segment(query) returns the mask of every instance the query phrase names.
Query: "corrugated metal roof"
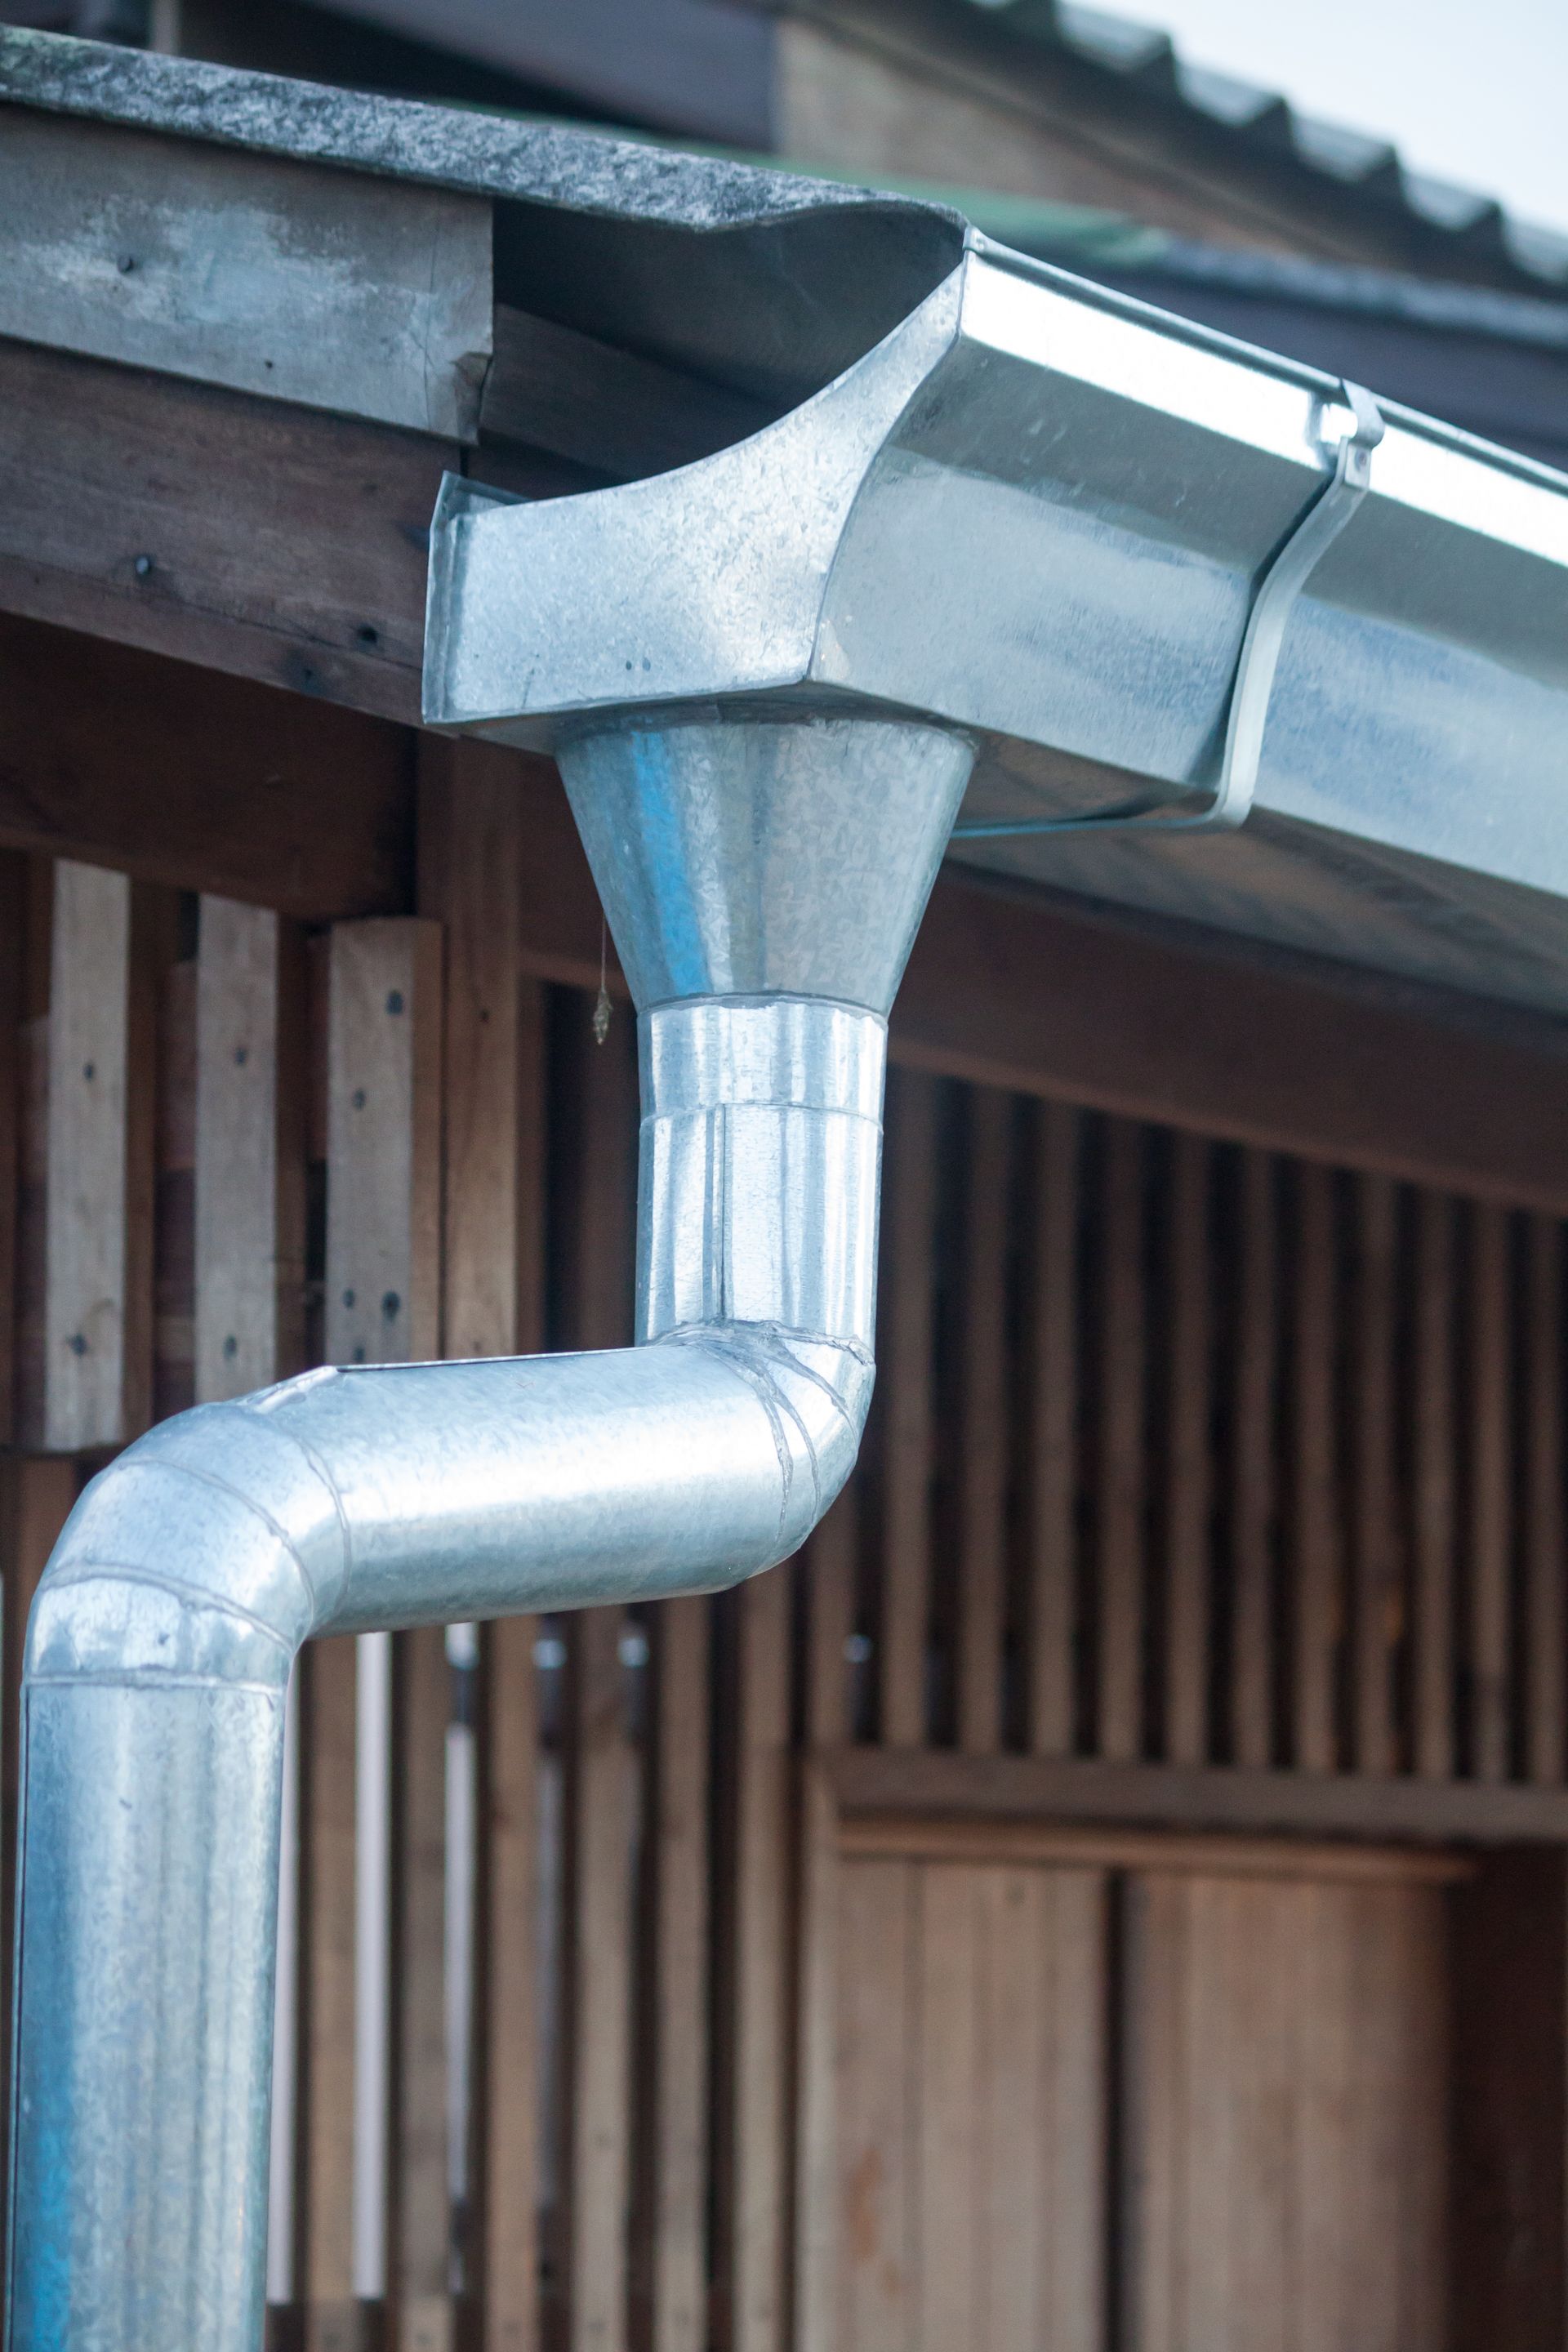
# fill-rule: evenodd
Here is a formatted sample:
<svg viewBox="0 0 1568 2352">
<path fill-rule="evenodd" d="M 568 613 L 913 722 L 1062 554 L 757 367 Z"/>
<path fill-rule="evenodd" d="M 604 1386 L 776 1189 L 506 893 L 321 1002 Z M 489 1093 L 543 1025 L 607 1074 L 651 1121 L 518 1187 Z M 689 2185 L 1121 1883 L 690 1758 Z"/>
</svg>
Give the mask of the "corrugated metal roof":
<svg viewBox="0 0 1568 2352">
<path fill-rule="evenodd" d="M 1374 205 L 1397 211 L 1468 252 L 1507 262 L 1528 276 L 1556 285 L 1568 284 L 1568 235 L 1516 217 L 1489 195 L 1408 168 L 1391 142 L 1300 112 L 1282 93 L 1185 61 L 1166 31 L 1069 0 L 957 0 L 959 5 L 983 13 L 998 32 L 1038 47 L 1051 47 L 1207 122 L 1244 144 L 1294 163 Z"/>
</svg>

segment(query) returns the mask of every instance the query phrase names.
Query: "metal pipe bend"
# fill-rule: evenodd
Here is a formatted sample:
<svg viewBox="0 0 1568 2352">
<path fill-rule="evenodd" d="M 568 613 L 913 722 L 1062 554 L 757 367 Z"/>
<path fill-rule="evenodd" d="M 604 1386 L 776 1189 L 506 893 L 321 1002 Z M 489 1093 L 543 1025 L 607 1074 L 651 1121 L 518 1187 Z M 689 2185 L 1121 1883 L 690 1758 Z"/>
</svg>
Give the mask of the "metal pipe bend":
<svg viewBox="0 0 1568 2352">
<path fill-rule="evenodd" d="M 29 1627 L 25 1678 L 34 1682 L 179 1680 L 284 1687 L 296 1650 L 313 1633 L 576 1606 L 587 1599 L 648 1599 L 678 1588 L 719 1590 L 786 1557 L 804 1541 L 849 1475 L 868 1406 L 874 1367 L 861 1348 L 763 1324 L 680 1328 L 640 1348 L 605 1353 L 316 1371 L 234 1403 L 199 1407 L 154 1428 L 96 1476 L 79 1501 L 42 1580 Z M 590 1444 L 595 1484 L 584 1491 Z"/>
</svg>

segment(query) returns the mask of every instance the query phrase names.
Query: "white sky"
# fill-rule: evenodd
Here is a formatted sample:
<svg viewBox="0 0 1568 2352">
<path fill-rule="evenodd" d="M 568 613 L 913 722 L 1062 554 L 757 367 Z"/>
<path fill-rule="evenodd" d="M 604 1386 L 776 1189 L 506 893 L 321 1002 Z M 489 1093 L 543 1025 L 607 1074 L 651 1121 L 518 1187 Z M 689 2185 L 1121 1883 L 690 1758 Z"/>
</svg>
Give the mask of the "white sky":
<svg viewBox="0 0 1568 2352">
<path fill-rule="evenodd" d="M 1521 215 L 1568 231 L 1568 0 L 1101 0 L 1120 14 L 1165 26 L 1184 56 L 1285 93 L 1307 112 L 1392 139 L 1413 166 L 1495 196 Z"/>
</svg>

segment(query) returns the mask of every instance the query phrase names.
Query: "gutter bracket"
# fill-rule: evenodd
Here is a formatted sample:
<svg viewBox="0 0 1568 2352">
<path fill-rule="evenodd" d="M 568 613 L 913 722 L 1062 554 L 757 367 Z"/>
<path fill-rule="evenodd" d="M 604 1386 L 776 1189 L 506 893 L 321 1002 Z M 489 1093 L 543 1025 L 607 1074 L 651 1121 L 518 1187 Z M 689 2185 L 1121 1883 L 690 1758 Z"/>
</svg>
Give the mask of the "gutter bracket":
<svg viewBox="0 0 1568 2352">
<path fill-rule="evenodd" d="M 1371 453 L 1384 436 L 1384 424 L 1374 397 L 1347 379 L 1340 384 L 1342 400 L 1355 421 L 1338 444 L 1332 475 L 1298 520 L 1262 575 L 1248 614 L 1230 698 L 1219 779 L 1208 805 L 1194 814 L 1165 814 L 1145 796 L 1089 815 L 1022 820 L 978 819 L 956 824 L 950 837 L 955 841 L 1129 830 L 1164 833 L 1239 827 L 1253 804 L 1271 694 L 1289 616 L 1298 596 L 1321 557 L 1355 512 L 1371 485 Z"/>
</svg>

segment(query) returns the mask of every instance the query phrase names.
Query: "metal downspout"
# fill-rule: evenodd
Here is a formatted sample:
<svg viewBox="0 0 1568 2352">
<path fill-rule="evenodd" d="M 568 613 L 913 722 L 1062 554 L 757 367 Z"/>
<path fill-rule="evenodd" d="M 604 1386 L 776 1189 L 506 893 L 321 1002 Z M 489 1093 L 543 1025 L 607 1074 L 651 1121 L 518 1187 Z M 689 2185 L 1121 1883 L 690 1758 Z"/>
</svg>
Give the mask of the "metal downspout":
<svg viewBox="0 0 1568 2352">
<path fill-rule="evenodd" d="M 285 1696 L 292 1657 L 311 1633 L 410 1625 L 722 1588 L 785 1557 L 805 1538 L 851 1469 L 870 1395 L 885 1018 L 971 765 L 965 739 L 917 723 L 826 719 L 699 723 L 606 729 L 564 749 L 562 764 L 639 1010 L 642 1096 L 637 1346 L 612 1353 L 322 1371 L 161 1424 L 86 1490 L 53 1555 L 32 1612 L 25 1668 L 8 2347 L 24 2352 L 252 2352 L 261 2344 L 277 1866 Z"/>
</svg>

